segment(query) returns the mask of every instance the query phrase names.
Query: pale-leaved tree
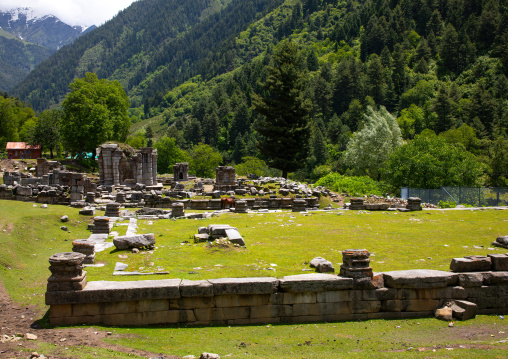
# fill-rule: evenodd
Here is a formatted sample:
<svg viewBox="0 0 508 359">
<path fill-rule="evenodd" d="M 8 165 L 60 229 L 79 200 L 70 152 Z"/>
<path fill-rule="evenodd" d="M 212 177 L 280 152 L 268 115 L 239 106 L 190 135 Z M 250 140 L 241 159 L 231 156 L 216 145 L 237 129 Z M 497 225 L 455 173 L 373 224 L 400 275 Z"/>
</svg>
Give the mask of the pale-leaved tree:
<svg viewBox="0 0 508 359">
<path fill-rule="evenodd" d="M 352 138 L 349 142 L 343 158 L 344 163 L 355 172 L 358 174 L 366 174 L 375 179 L 380 179 L 380 170 L 391 154 L 397 147 L 403 144 L 401 132 L 395 118 L 382 105 L 377 112 L 372 107 L 368 106 L 365 115 L 365 123 L 363 127 L 360 131 L 355 132 Z"/>
</svg>

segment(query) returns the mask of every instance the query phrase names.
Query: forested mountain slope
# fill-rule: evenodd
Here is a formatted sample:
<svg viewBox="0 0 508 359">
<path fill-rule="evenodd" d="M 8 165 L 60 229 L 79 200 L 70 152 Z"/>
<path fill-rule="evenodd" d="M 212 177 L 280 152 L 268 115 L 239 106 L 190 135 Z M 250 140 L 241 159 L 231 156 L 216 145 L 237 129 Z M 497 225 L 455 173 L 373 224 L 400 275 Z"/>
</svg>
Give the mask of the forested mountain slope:
<svg viewBox="0 0 508 359">
<path fill-rule="evenodd" d="M 118 79 L 131 95 L 134 101 L 139 100 L 144 91 L 149 94 L 161 92 L 160 83 L 170 81 L 162 87 L 173 86 L 195 74 L 201 58 L 215 49 L 218 43 L 232 34 L 236 34 L 253 20 L 276 2 L 273 0 L 235 1 L 225 0 L 173 0 L 167 1 L 145 0 L 134 3 L 100 28 L 59 51 L 47 61 L 42 64 L 13 92 L 32 104 L 35 109 L 40 110 L 60 102 L 67 91 L 68 84 L 76 77 L 82 77 L 87 72 L 95 72 L 101 78 Z"/>
<path fill-rule="evenodd" d="M 29 8 L 19 8 L 8 11 L 0 11 L 0 91 L 11 91 L 27 74 L 59 48 L 70 43 L 85 32 L 93 30 L 95 25 L 85 29 L 80 26 L 71 26 L 64 23 L 52 15 L 39 15 Z"/>
<path fill-rule="evenodd" d="M 132 104 L 131 112 L 143 120 L 132 127 L 134 135 L 143 136 L 154 130 L 156 140 L 164 135 L 174 138 L 179 148 L 188 149 L 201 142 L 216 148 L 227 162 L 240 163 L 245 156 L 262 157 L 256 145 L 262 138 L 257 130 L 260 116 L 255 110 L 255 96 L 270 96 L 264 86 L 274 52 L 289 40 L 298 46 L 302 60 L 298 63 L 305 74 L 305 96 L 310 102 L 310 151 L 301 175 L 315 177 L 332 169 L 345 173 L 367 174 L 378 180 L 384 172 L 378 168 L 361 167 L 356 163 L 348 163 L 350 138 L 370 138 L 359 134 L 381 117 L 395 117 L 403 139 L 413 144 L 413 138 L 426 138 L 425 146 L 441 146 L 445 143 L 457 144 L 484 165 L 484 176 L 477 175 L 468 185 L 487 184 L 502 184 L 508 176 L 508 78 L 508 0 L 373 0 L 361 1 L 313 0 L 233 0 L 229 3 L 199 0 L 158 2 L 145 0 L 135 3 L 101 28 L 61 50 L 41 65 L 16 89 L 17 93 L 37 109 L 46 108 L 59 102 L 67 90 L 68 82 L 88 71 L 96 72 L 99 77 L 119 80 L 128 93 Z M 379 147 L 365 145 L 364 153 L 379 151 Z M 439 134 L 439 139 L 430 138 L 429 131 Z"/>
</svg>

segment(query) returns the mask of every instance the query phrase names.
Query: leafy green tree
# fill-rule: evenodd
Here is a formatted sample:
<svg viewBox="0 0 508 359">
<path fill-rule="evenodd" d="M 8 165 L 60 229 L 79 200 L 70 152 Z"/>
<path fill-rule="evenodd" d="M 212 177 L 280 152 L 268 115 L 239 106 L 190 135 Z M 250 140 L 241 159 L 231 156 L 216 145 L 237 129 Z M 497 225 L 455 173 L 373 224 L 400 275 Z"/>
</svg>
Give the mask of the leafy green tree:
<svg viewBox="0 0 508 359">
<path fill-rule="evenodd" d="M 22 140 L 29 140 L 30 135 L 36 120 L 34 111 L 29 107 L 18 99 L 0 96 L 0 148 L 5 149 L 6 142 L 16 142 Z"/>
<path fill-rule="evenodd" d="M 508 140 L 503 137 L 499 137 L 493 142 L 489 151 L 490 163 L 490 185 L 498 187 L 508 187 Z"/>
<path fill-rule="evenodd" d="M 256 129 L 263 136 L 259 145 L 259 150 L 270 166 L 282 170 L 284 178 L 287 178 L 287 174 L 302 167 L 308 154 L 308 144 L 309 134 L 308 117 L 311 107 L 310 101 L 304 97 L 305 81 L 305 76 L 302 70 L 302 57 L 298 50 L 297 45 L 289 41 L 285 41 L 275 49 L 272 59 L 272 65 L 267 67 L 268 77 L 261 87 L 269 94 L 264 97 L 254 94 L 254 107 L 263 117 L 258 121 Z"/>
<path fill-rule="evenodd" d="M 400 130 L 395 119 L 385 108 L 381 106 L 379 111 L 374 111 L 369 105 L 365 115 L 366 123 L 362 130 L 356 132 L 348 144 L 343 160 L 345 164 L 360 174 L 366 174 L 375 179 L 380 180 L 380 170 L 388 159 L 391 153 L 398 147 L 402 145 L 402 138 Z"/>
<path fill-rule="evenodd" d="M 254 174 L 258 176 L 262 176 L 267 175 L 269 170 L 266 162 L 256 157 L 250 156 L 246 156 L 241 159 L 242 163 L 236 164 L 235 169 L 237 174 L 242 176 L 246 176 L 250 174 Z"/>
<path fill-rule="evenodd" d="M 215 170 L 219 165 L 222 161 L 222 156 L 210 146 L 202 143 L 199 143 L 193 147 L 190 151 L 190 170 L 196 174 L 196 176 L 201 177 L 213 178 L 215 175 Z"/>
<path fill-rule="evenodd" d="M 32 142 L 41 145 L 42 150 L 49 149 L 51 158 L 53 158 L 53 150 L 59 146 L 61 140 L 60 135 L 60 123 L 63 116 L 62 110 L 55 109 L 51 110 L 46 110 L 41 113 L 37 120 L 32 139 Z"/>
<path fill-rule="evenodd" d="M 470 153 L 460 144 L 449 144 L 444 139 L 437 136 L 430 130 L 426 130 L 411 141 L 395 150 L 390 156 L 384 168 L 384 179 L 394 188 L 406 187 L 423 188 L 439 188 L 443 186 L 477 186 L 481 184 L 481 176 L 484 170 L 484 166 L 474 155 Z"/>
<path fill-rule="evenodd" d="M 99 80 L 95 73 L 87 73 L 84 78 L 77 79 L 69 85 L 71 92 L 65 97 L 62 106 L 64 112 L 61 124 L 61 134 L 66 149 L 73 153 L 77 153 L 81 157 L 83 152 L 92 152 L 95 156 L 95 148 L 105 141 L 114 140 L 124 142 L 127 136 L 130 122 L 127 112 L 129 105 L 128 97 L 118 81 Z"/>
<path fill-rule="evenodd" d="M 156 142 L 154 147 L 157 149 L 157 170 L 159 174 L 169 173 L 173 173 L 173 164 L 181 162 L 186 162 L 188 158 L 187 154 L 176 145 L 176 139 L 165 136 Z"/>
<path fill-rule="evenodd" d="M 412 103 L 410 107 L 401 111 L 401 116 L 397 118 L 397 122 L 401 131 L 403 139 L 413 139 L 414 135 L 420 133 L 424 128 L 425 115 L 423 109 L 413 104 Z"/>
<path fill-rule="evenodd" d="M 147 141 L 144 135 L 137 133 L 139 134 L 133 136 L 129 136 L 126 141 L 127 144 L 134 148 L 139 148 L 148 146 L 147 145 Z"/>
</svg>

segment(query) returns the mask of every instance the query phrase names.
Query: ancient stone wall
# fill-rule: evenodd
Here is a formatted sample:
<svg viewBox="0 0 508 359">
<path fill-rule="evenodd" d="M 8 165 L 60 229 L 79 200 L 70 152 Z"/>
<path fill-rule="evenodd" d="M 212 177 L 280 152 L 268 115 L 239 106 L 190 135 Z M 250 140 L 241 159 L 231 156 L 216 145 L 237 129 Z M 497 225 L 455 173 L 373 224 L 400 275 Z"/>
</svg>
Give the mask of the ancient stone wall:
<svg viewBox="0 0 508 359">
<path fill-rule="evenodd" d="M 52 325 L 104 324 L 109 325 L 133 325 L 178 324 L 204 325 L 212 323 L 227 325 L 240 325 L 262 323 L 292 323 L 305 322 L 411 318 L 433 316 L 435 310 L 451 299 L 465 299 L 478 305 L 478 314 L 499 314 L 508 313 L 508 271 L 471 272 L 457 273 L 432 270 L 410 270 L 383 273 L 377 289 L 356 289 L 353 279 L 330 274 L 317 273 L 288 276 L 279 279 L 271 277 L 253 278 L 227 278 L 197 281 L 173 279 L 120 282 L 89 282 L 83 290 L 46 292 L 46 303 L 50 305 L 50 321 Z"/>
</svg>

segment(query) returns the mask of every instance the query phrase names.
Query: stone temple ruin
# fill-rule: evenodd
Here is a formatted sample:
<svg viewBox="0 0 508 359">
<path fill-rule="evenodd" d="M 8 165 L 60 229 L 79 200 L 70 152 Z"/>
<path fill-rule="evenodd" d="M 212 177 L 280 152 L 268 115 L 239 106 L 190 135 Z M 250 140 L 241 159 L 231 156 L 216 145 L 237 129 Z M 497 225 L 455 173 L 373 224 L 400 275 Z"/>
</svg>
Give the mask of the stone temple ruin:
<svg viewBox="0 0 508 359">
<path fill-rule="evenodd" d="M 235 190 L 237 186 L 235 171 L 234 167 L 230 166 L 220 166 L 216 168 L 216 177 L 215 181 L 214 190 L 225 191 Z"/>
<path fill-rule="evenodd" d="M 173 180 L 176 181 L 187 181 L 188 179 L 188 171 L 189 167 L 188 163 L 176 163 L 173 167 L 174 176 Z"/>
<path fill-rule="evenodd" d="M 145 147 L 135 151 L 130 151 L 123 149 L 117 144 L 105 144 L 98 147 L 97 151 L 100 179 L 98 184 L 108 186 L 117 186 L 124 185 L 132 187 L 139 183 L 145 185 L 151 186 L 157 184 L 157 150 L 150 147 Z"/>
</svg>

